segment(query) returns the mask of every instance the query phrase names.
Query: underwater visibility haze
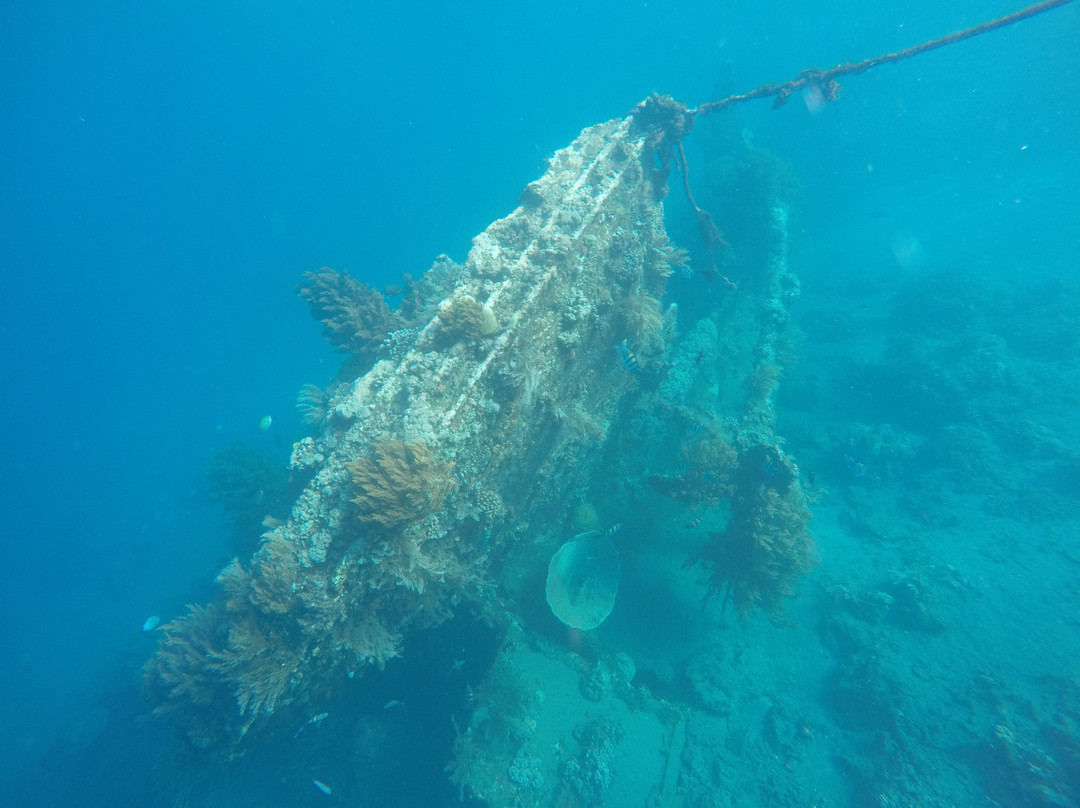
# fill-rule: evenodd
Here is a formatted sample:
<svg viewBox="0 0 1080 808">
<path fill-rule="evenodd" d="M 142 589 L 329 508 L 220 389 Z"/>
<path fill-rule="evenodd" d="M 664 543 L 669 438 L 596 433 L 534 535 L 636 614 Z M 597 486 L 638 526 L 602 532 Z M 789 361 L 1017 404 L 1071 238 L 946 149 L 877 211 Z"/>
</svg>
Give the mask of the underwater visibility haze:
<svg viewBox="0 0 1080 808">
<path fill-rule="evenodd" d="M 4 186 L 1 290 L 5 433 L 0 805 L 447 806 L 1067 806 L 1080 804 L 1080 284 L 1079 5 L 1068 4 L 963 42 L 837 80 L 803 74 L 791 93 L 714 110 L 700 105 L 818 69 L 898 51 L 1020 9 L 1005 2 L 739 5 L 693 2 L 271 4 L 32 4 L 16 0 L 0 11 Z"/>
</svg>

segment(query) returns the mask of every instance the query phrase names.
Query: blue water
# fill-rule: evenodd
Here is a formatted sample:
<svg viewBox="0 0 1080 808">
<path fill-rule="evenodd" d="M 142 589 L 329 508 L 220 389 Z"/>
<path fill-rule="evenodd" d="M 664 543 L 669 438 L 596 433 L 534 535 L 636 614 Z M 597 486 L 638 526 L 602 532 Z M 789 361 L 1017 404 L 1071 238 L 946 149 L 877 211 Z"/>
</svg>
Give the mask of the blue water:
<svg viewBox="0 0 1080 808">
<path fill-rule="evenodd" d="M 205 601 L 236 537 L 205 489 L 212 454 L 239 440 L 286 464 L 290 444 L 303 432 L 292 403 L 301 384 L 331 382 L 339 363 L 293 290 L 303 271 L 331 265 L 378 286 L 425 270 L 440 252 L 463 260 L 472 236 L 514 208 L 520 188 L 543 172 L 543 159 L 591 124 L 621 115 L 655 90 L 692 104 L 824 66 L 905 47 L 1016 9 L 1008 2 L 772 4 L 685 2 L 414 3 L 8 3 L 0 11 L 0 323 L 3 447 L 0 611 L 0 805 L 151 805 L 157 782 L 181 769 L 187 753 L 166 724 L 145 721 L 137 676 L 156 639 L 138 630 L 148 615 L 176 616 L 186 603 Z M 1003 440 L 1002 421 L 1014 420 L 1017 448 L 1001 450 L 995 469 L 970 468 L 969 479 L 1029 480 L 1037 495 L 1059 499 L 1016 523 L 1013 551 L 1029 559 L 1052 543 L 1053 588 L 1038 563 L 1008 573 L 1028 576 L 1024 620 L 1008 629 L 1036 639 L 1050 623 L 1058 660 L 1077 650 L 1077 553 L 1077 400 L 1077 257 L 1080 253 L 1080 65 L 1075 56 L 1080 7 L 1073 5 L 975 40 L 844 80 L 841 99 L 813 116 L 798 97 L 776 112 L 764 100 L 736 111 L 756 142 L 789 163 L 801 187 L 790 262 L 804 289 L 797 315 L 809 335 L 778 415 L 792 433 L 790 450 L 848 504 L 906 485 L 902 449 L 885 450 L 856 425 L 889 423 L 932 443 L 955 421 Z M 961 336 L 1001 333 L 1014 350 L 986 353 L 999 375 L 922 394 L 912 388 L 971 366 L 951 363 Z M 247 790 L 207 804 L 310 804 L 312 795 L 280 796 L 254 760 L 247 765 Z M 372 778 L 371 805 L 458 798 L 417 775 L 411 788 Z M 918 351 L 902 352 L 898 335 L 939 340 L 935 374 L 918 375 Z M 981 505 L 942 497 L 925 517 L 930 529 Z M 820 544 L 874 520 L 827 517 L 814 526 Z M 933 562 L 977 568 L 968 537 Z M 1015 604 L 1001 601 L 963 618 L 972 632 Z M 438 741 L 401 754 L 431 757 L 439 774 L 448 756 Z M 879 366 L 899 351 L 892 390 L 883 391 Z M 936 420 L 932 411 L 953 391 L 970 397 Z M 1041 477 L 1029 462 L 1049 452 L 1063 461 Z M 1052 293 L 1038 283 L 1055 277 L 1075 283 Z M 694 238 L 687 223 L 671 223 L 678 242 Z M 692 164 L 704 157 L 692 134 L 686 144 Z M 941 456 L 971 455 L 962 441 Z M 852 475 L 845 453 L 866 467 Z"/>
</svg>

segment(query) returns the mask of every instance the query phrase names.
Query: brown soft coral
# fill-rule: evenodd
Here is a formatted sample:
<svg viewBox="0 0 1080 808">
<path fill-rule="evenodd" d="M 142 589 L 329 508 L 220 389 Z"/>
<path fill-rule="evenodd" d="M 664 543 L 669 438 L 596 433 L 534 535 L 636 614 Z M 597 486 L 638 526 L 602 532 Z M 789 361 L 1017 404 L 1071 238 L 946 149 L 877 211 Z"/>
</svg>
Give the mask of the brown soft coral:
<svg viewBox="0 0 1080 808">
<path fill-rule="evenodd" d="M 808 528 L 811 516 L 793 466 L 773 447 L 758 445 L 741 452 L 738 467 L 733 476 L 732 516 L 724 531 L 715 535 L 698 558 L 710 572 L 708 583 L 710 596 L 725 589 L 724 604 L 730 599 L 742 618 L 758 607 L 775 620 L 782 614 L 784 598 L 794 594 L 797 582 L 816 564 L 816 554 Z"/>
<path fill-rule="evenodd" d="M 448 464 L 437 461 L 426 444 L 416 441 L 409 442 L 393 439 L 385 439 L 375 442 L 375 455 L 358 459 L 347 465 L 358 492 L 353 501 L 360 507 L 360 518 L 366 522 L 374 522 L 390 528 L 414 523 L 440 507 L 444 498 L 453 486 Z"/>
<path fill-rule="evenodd" d="M 154 714 L 171 714 L 184 729 L 190 740 L 199 747 L 238 742 L 255 722 L 295 699 L 299 678 L 295 673 L 308 647 L 288 635 L 287 625 L 276 622 L 273 615 L 256 608 L 248 595 L 252 591 L 253 577 L 235 558 L 217 578 L 228 598 L 205 607 L 189 605 L 187 613 L 162 627 L 163 636 L 155 656 L 144 666 L 144 686 L 156 704 Z"/>
<path fill-rule="evenodd" d="M 407 325 L 402 317 L 390 309 L 381 293 L 372 287 L 353 278 L 344 270 L 340 272 L 325 267 L 317 272 L 307 272 L 297 288 L 298 295 L 308 302 L 313 316 L 324 323 L 324 337 L 338 350 L 352 354 L 363 366 L 357 370 L 361 373 L 372 364 L 377 349 L 388 333 Z"/>
<path fill-rule="evenodd" d="M 470 296 L 462 296 L 451 301 L 445 302 L 437 311 L 441 333 L 450 340 L 455 341 L 459 339 L 473 340 L 492 335 L 498 330 L 498 323 L 491 309 L 482 305 Z"/>
<path fill-rule="evenodd" d="M 143 670 L 143 683 L 146 693 L 155 704 L 153 711 L 155 715 L 171 715 L 196 747 L 203 748 L 236 741 L 242 730 L 237 719 L 237 709 L 227 677 L 223 674 L 220 661 L 228 641 L 227 617 L 221 604 L 212 604 L 206 607 L 189 604 L 188 613 L 162 626 L 162 635 L 156 655 L 147 662 Z"/>
<path fill-rule="evenodd" d="M 735 482 L 739 467 L 739 457 L 737 451 L 723 435 L 715 432 L 702 439 L 683 443 L 681 452 L 686 468 L 675 473 L 651 475 L 648 480 L 651 487 L 663 495 L 695 505 L 703 502 L 714 503 L 718 500 L 732 498 L 736 489 Z"/>
</svg>

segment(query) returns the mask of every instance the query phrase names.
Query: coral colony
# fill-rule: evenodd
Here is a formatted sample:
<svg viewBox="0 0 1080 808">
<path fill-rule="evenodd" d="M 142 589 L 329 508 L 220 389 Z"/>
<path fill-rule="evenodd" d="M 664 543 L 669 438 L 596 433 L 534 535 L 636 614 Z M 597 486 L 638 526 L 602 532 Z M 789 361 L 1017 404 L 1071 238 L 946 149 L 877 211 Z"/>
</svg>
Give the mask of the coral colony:
<svg viewBox="0 0 1080 808">
<path fill-rule="evenodd" d="M 290 468 L 302 490 L 285 519 L 268 519 L 256 553 L 233 561 L 218 575 L 219 596 L 163 626 L 160 646 L 144 672 L 154 712 L 171 720 L 195 746 L 225 757 L 237 755 L 259 734 L 288 733 L 326 710 L 327 683 L 342 682 L 402 654 L 405 637 L 468 609 L 499 628 L 502 649 L 470 699 L 470 716 L 460 718 L 448 775 L 464 794 L 503 805 L 643 804 L 650 792 L 660 805 L 675 789 L 686 731 L 684 709 L 635 682 L 634 649 L 609 638 L 623 598 L 643 598 L 640 556 L 671 565 L 647 592 L 656 610 L 680 608 L 678 592 L 695 591 L 694 621 L 704 598 L 714 624 L 763 612 L 774 620 L 814 560 L 807 503 L 797 469 L 774 433 L 772 400 L 789 350 L 787 309 L 799 289 L 786 267 L 786 200 L 771 197 L 761 213 L 760 260 L 737 266 L 739 284 L 709 286 L 665 231 L 666 170 L 685 126 L 655 97 L 626 118 L 586 128 L 520 196 L 520 206 L 477 236 L 463 265 L 442 256 L 419 278 L 406 277 L 394 310 L 377 290 L 330 268 L 307 273 L 298 288 L 331 343 L 348 357 L 330 389 L 305 386 L 297 403 L 312 433 L 294 445 Z M 550 613 L 537 614 L 552 557 L 577 535 L 582 545 L 561 551 L 555 592 L 567 621 L 590 627 L 575 645 Z M 670 275 L 711 290 L 687 323 L 664 298 Z M 632 778 L 617 763 L 620 748 L 666 749 Z M 584 594 L 599 599 L 599 614 L 579 617 Z"/>
</svg>

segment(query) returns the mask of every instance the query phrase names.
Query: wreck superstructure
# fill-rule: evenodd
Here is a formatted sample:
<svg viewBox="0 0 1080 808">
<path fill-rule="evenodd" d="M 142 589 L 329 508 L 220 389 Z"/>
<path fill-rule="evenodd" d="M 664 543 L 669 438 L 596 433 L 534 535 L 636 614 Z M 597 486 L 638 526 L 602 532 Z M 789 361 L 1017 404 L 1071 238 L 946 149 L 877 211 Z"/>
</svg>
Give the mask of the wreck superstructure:
<svg viewBox="0 0 1080 808">
<path fill-rule="evenodd" d="M 655 97 L 626 118 L 588 127 L 522 192 L 518 209 L 477 236 L 463 265 L 443 257 L 407 291 L 407 303 L 369 357 L 360 376 L 344 380 L 327 397 L 317 432 L 294 446 L 291 467 L 309 479 L 286 521 L 271 526 L 251 560 L 235 560 L 219 575 L 220 598 L 169 624 L 145 678 L 157 712 L 173 719 L 196 746 L 236 752 L 251 733 L 273 732 L 277 715 L 295 705 L 310 705 L 322 683 L 353 677 L 398 655 L 408 633 L 446 621 L 463 602 L 508 624 L 507 636 L 519 638 L 532 630 L 513 605 L 571 531 L 571 510 L 585 499 L 605 504 L 606 513 L 627 513 L 652 497 L 691 508 L 725 508 L 728 515 L 692 558 L 694 579 L 708 572 L 710 590 L 744 614 L 757 607 L 773 612 L 814 560 L 798 471 L 773 436 L 772 399 L 784 361 L 779 345 L 798 286 L 786 267 L 786 208 L 776 199 L 768 260 L 751 283 L 723 297 L 725 307 L 688 324 L 678 322 L 676 305 L 662 303 L 668 278 L 687 258 L 668 241 L 662 203 L 671 151 L 688 128 L 677 110 Z M 502 693 L 495 680 L 517 667 L 547 665 L 558 678 L 562 651 L 544 656 L 510 641 L 492 669 L 471 722 L 462 728 L 451 774 L 465 791 L 506 804 L 541 799 L 538 782 L 562 778 L 560 789 L 544 791 L 549 801 L 574 788 L 577 800 L 599 799 L 580 770 L 590 759 L 536 754 L 553 732 L 538 702 L 525 700 L 513 729 L 494 728 L 483 694 Z M 668 767 L 679 737 L 679 713 L 631 687 L 633 664 L 612 648 L 591 661 L 596 686 L 582 693 L 621 694 L 657 716 L 643 731 L 666 744 Z M 601 751 L 619 734 L 596 719 L 580 735 Z M 660 765 L 657 795 L 676 787 Z"/>
</svg>

